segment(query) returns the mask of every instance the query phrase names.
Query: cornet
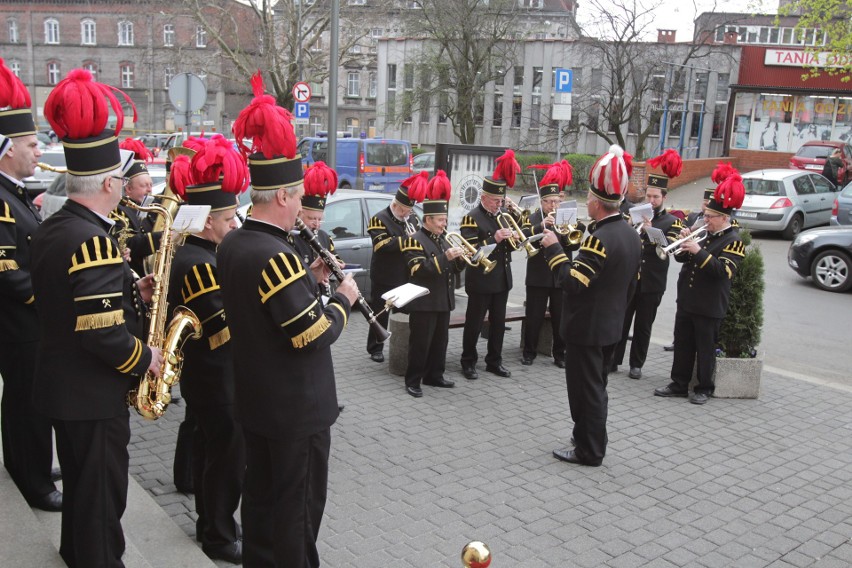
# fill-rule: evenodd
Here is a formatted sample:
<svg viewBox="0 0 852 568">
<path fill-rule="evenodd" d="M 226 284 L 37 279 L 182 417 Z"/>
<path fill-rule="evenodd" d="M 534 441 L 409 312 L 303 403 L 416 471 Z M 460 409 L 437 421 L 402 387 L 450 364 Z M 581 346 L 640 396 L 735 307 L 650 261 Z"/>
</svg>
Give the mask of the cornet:
<svg viewBox="0 0 852 568">
<path fill-rule="evenodd" d="M 447 243 L 452 247 L 461 248 L 463 251 L 462 258 L 466 264 L 472 267 L 482 267 L 485 275 L 491 272 L 496 266 L 496 261 L 490 260 L 483 255 L 468 241 L 462 237 L 459 233 L 453 232 L 448 232 L 445 236 Z"/>
<path fill-rule="evenodd" d="M 683 244 L 690 241 L 700 242 L 706 238 L 708 234 L 707 228 L 702 226 L 689 235 L 678 240 L 665 247 L 657 246 L 655 251 L 660 259 L 664 259 L 671 255 L 677 255 L 683 252 L 682 247 Z"/>
<path fill-rule="evenodd" d="M 406 233 L 408 236 L 412 236 L 416 231 L 417 230 L 413 223 L 409 222 L 409 218 L 408 216 L 405 220 L 405 229 Z"/>
<path fill-rule="evenodd" d="M 559 224 L 553 223 L 553 231 L 562 236 L 567 237 L 568 243 L 573 246 L 582 242 L 583 232 L 578 229 L 576 225 L 572 225 L 568 223 Z M 555 213 L 551 212 L 546 217 L 555 217 Z"/>
<path fill-rule="evenodd" d="M 540 252 L 532 243 L 529 237 L 524 237 L 523 233 L 512 215 L 507 212 L 500 212 L 496 217 L 498 225 L 503 229 L 508 229 L 512 231 L 513 236 L 507 239 L 510 245 L 513 249 L 517 250 L 523 247 L 527 253 L 527 257 L 531 258 Z M 508 203 L 514 205 L 510 200 L 507 200 Z M 520 211 L 515 204 L 515 210 Z"/>
</svg>

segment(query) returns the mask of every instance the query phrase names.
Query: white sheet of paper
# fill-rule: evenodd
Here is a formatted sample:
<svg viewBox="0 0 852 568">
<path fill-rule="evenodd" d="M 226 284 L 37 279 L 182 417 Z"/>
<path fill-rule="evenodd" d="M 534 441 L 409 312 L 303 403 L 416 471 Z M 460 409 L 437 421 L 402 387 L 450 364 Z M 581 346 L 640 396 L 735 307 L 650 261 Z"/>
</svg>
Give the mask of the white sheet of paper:
<svg viewBox="0 0 852 568">
<path fill-rule="evenodd" d="M 419 297 L 427 295 L 430 293 L 429 289 L 412 283 L 406 283 L 383 294 L 381 299 L 392 301 L 393 306 L 397 308 L 401 308 L 411 301 Z"/>
<path fill-rule="evenodd" d="M 490 256 L 490 255 L 496 247 L 496 244 L 489 244 L 491 245 L 486 245 L 482 247 L 476 252 L 471 260 L 474 262 L 481 258 Z"/>
<path fill-rule="evenodd" d="M 555 223 L 558 225 L 576 225 L 577 219 L 577 208 L 576 201 L 562 202 L 558 207 L 555 214 Z"/>
<path fill-rule="evenodd" d="M 652 205 L 650 203 L 646 203 L 637 206 L 631 207 L 629 211 L 631 222 L 634 225 L 653 219 L 654 214 Z"/>
<path fill-rule="evenodd" d="M 666 247 L 669 243 L 665 235 L 662 230 L 652 227 L 648 227 L 644 229 L 644 230 L 648 237 L 651 242 L 662 247 Z"/>
<path fill-rule="evenodd" d="M 174 220 L 172 229 L 179 233 L 196 233 L 202 231 L 204 228 L 206 220 L 212 207 L 208 205 L 199 205 L 193 206 L 184 204 L 179 208 Z"/>
</svg>

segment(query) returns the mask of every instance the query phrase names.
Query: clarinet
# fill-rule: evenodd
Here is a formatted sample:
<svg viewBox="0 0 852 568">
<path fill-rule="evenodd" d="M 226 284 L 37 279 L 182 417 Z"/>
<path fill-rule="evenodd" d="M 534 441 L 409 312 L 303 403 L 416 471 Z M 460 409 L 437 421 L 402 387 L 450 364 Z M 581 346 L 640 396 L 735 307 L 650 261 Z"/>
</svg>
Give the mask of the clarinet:
<svg viewBox="0 0 852 568">
<path fill-rule="evenodd" d="M 345 276 L 337 261 L 331 253 L 321 245 L 315 234 L 310 228 L 306 226 L 302 220 L 297 218 L 295 221 L 295 227 L 299 232 L 300 237 L 305 240 L 318 255 L 335 276 L 338 280 L 342 282 Z M 376 334 L 379 341 L 385 342 L 391 335 L 378 321 L 377 317 L 364 299 L 358 290 L 358 295 L 355 305 L 364 316 Z"/>
</svg>

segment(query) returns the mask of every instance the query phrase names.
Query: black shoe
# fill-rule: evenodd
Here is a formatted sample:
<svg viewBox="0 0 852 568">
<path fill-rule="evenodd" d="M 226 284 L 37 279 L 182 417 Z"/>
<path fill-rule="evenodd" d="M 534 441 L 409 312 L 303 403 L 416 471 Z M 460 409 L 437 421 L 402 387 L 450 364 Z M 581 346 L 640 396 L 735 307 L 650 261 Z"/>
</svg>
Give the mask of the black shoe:
<svg viewBox="0 0 852 568">
<path fill-rule="evenodd" d="M 664 351 L 670 352 L 674 351 L 674 344 L 672 343 L 673 344 L 666 345 L 663 347 Z"/>
<path fill-rule="evenodd" d="M 55 490 L 47 494 L 28 500 L 31 507 L 50 512 L 58 512 L 62 510 L 63 495 L 60 491 Z"/>
<path fill-rule="evenodd" d="M 50 476 L 50 482 L 54 482 L 58 481 L 62 479 L 62 474 L 61 469 L 57 468 L 53 468 L 51 471 Z"/>
<path fill-rule="evenodd" d="M 511 377 L 511 372 L 507 369 L 501 364 L 499 365 L 486 365 L 486 371 L 502 377 Z"/>
<path fill-rule="evenodd" d="M 232 544 L 221 546 L 209 546 L 203 545 L 202 548 L 203 552 L 210 558 L 214 560 L 222 560 L 234 564 L 242 564 L 242 540 L 238 540 Z"/>
<path fill-rule="evenodd" d="M 671 384 L 666 386 L 655 389 L 654 394 L 655 396 L 666 397 L 687 397 L 688 395 L 687 390 L 679 390 L 678 387 L 674 387 L 674 389 Z"/>
<path fill-rule="evenodd" d="M 425 385 L 442 388 L 452 388 L 455 386 L 455 382 L 442 378 L 440 380 L 432 381 L 423 381 L 422 384 Z"/>
<path fill-rule="evenodd" d="M 379 352 L 375 353 L 371 353 L 370 356 L 371 360 L 375 362 L 380 363 L 384 362 L 384 358 L 383 353 Z"/>
<path fill-rule="evenodd" d="M 628 377 L 632 379 L 641 379 L 642 375 L 642 371 L 640 367 L 631 367 L 628 373 Z"/>
<path fill-rule="evenodd" d="M 406 392 L 411 396 L 417 398 L 419 398 L 423 396 L 423 392 L 421 388 L 419 387 L 412 387 L 408 386 L 410 387 L 406 387 Z"/>
<path fill-rule="evenodd" d="M 601 465 L 600 463 L 594 464 L 583 461 L 577 456 L 574 450 L 563 449 L 565 450 L 553 450 L 553 456 L 562 461 L 575 464 L 588 466 L 593 467 L 597 467 Z"/>
<path fill-rule="evenodd" d="M 555 359 L 554 361 L 554 365 L 561 369 L 564 369 L 566 365 L 565 366 L 565 361 L 561 359 Z"/>
<path fill-rule="evenodd" d="M 345 405 L 343 404 L 338 404 L 338 408 L 340 413 L 342 413 L 345 408 Z"/>
<path fill-rule="evenodd" d="M 533 358 L 528 356 L 524 355 L 521 360 L 521 364 L 525 366 L 531 366 L 533 363 Z"/>
<path fill-rule="evenodd" d="M 475 380 L 479 378 L 475 366 L 472 365 L 468 366 L 462 365 L 462 369 L 464 377 L 469 380 Z"/>
<path fill-rule="evenodd" d="M 706 393 L 702 393 L 694 392 L 689 400 L 693 404 L 700 405 L 707 404 L 709 397 Z"/>
</svg>

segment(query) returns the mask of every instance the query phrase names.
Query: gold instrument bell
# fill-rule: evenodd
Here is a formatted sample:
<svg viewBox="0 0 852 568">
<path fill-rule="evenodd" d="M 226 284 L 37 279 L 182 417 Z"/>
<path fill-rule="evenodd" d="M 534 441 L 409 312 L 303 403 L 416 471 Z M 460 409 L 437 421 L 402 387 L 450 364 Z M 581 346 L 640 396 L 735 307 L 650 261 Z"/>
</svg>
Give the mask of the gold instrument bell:
<svg viewBox="0 0 852 568">
<path fill-rule="evenodd" d="M 478 541 L 472 541 L 465 545 L 462 551 L 461 556 L 464 568 L 488 568 L 491 561 L 491 553 L 489 548 L 485 543 Z"/>
<path fill-rule="evenodd" d="M 490 260 L 479 252 L 470 242 L 465 239 L 457 232 L 448 232 L 445 236 L 446 241 L 452 247 L 461 248 L 463 251 L 462 258 L 466 264 L 471 267 L 482 267 L 486 275 L 496 267 L 496 261 Z"/>
</svg>

